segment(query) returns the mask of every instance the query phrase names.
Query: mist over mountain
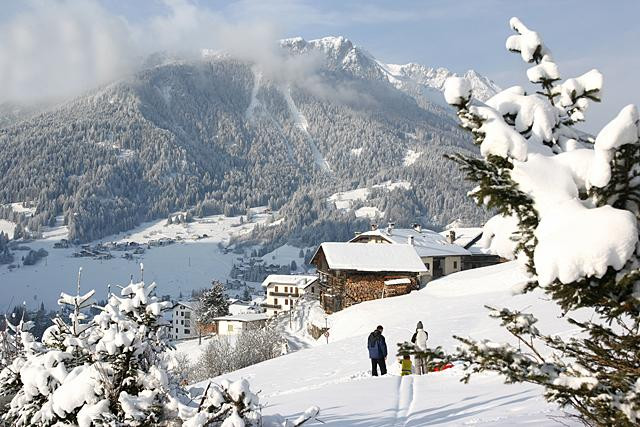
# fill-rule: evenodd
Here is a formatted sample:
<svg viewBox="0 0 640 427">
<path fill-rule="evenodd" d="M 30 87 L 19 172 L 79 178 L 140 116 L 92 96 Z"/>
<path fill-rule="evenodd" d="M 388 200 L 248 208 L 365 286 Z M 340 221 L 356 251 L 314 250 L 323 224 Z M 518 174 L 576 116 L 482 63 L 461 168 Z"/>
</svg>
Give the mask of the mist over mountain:
<svg viewBox="0 0 640 427">
<path fill-rule="evenodd" d="M 8 106 L 0 111 L 0 204 L 29 201 L 38 206 L 34 218 L 19 218 L 8 209 L 0 209 L 0 216 L 20 221 L 33 230 L 63 214 L 73 239 L 87 241 L 130 228 L 142 221 L 165 217 L 172 212 L 190 210 L 194 215 L 244 213 L 248 207 L 263 205 L 280 210 L 285 220 L 278 225 L 256 230 L 255 239 L 298 239 L 310 245 L 320 240 L 346 238 L 369 221 L 355 216 L 354 210 L 338 210 L 326 200 L 335 192 L 392 181 L 408 181 L 411 187 L 372 191 L 367 201 L 357 202 L 381 211 L 380 221 L 393 220 L 400 224 L 417 221 L 438 228 L 460 217 L 470 223 L 480 223 L 486 215 L 464 196 L 469 189 L 457 167 L 442 156 L 451 151 L 475 152 L 475 148 L 457 126 L 451 110 L 443 106 L 439 90 L 450 71 L 413 64 L 389 66 L 343 37 L 329 37 L 317 40 L 287 39 L 280 41 L 281 55 L 259 63 L 218 52 L 207 52 L 199 59 L 182 60 L 159 54 L 147 62 L 147 69 L 42 112 Z M 469 70 L 467 74 L 479 99 L 490 97 L 498 88 L 489 80 Z"/>
</svg>

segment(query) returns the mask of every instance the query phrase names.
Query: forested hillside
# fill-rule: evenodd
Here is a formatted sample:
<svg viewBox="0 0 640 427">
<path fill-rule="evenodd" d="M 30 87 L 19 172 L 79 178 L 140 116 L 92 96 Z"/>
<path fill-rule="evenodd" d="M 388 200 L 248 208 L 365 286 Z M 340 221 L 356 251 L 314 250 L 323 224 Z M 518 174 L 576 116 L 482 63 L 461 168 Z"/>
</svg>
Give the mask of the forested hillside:
<svg viewBox="0 0 640 427">
<path fill-rule="evenodd" d="M 454 151 L 474 152 L 471 143 L 459 130 L 450 112 L 418 94 L 400 90 L 378 72 L 353 73 L 353 60 L 347 68 L 328 64 L 313 71 L 313 86 L 306 80 L 290 81 L 263 76 L 259 66 L 224 56 L 210 56 L 194 61 L 173 61 L 155 66 L 40 114 L 5 118 L 0 131 L 0 204 L 30 201 L 38 207 L 33 218 L 21 218 L 27 227 L 52 223 L 57 215 L 64 215 L 72 239 L 87 241 L 130 228 L 144 220 L 164 217 L 177 210 L 191 210 L 196 215 L 220 213 L 238 214 L 253 206 L 266 205 L 273 209 L 281 209 L 285 219 L 280 225 L 257 231 L 254 237 L 283 240 L 301 237 L 307 244 L 322 238 L 344 238 L 366 223 L 357 221 L 352 212 L 340 212 L 325 202 L 333 192 L 390 181 L 404 180 L 412 183 L 412 188 L 373 192 L 367 203 L 385 213 L 383 220 L 391 219 L 401 224 L 419 220 L 426 225 L 441 226 L 457 218 L 479 223 L 485 214 L 465 198 L 468 188 L 455 166 L 443 158 L 443 154 Z M 408 151 L 419 153 L 413 161 L 406 161 Z M 10 209 L 0 209 L 3 217 L 11 216 Z"/>
</svg>

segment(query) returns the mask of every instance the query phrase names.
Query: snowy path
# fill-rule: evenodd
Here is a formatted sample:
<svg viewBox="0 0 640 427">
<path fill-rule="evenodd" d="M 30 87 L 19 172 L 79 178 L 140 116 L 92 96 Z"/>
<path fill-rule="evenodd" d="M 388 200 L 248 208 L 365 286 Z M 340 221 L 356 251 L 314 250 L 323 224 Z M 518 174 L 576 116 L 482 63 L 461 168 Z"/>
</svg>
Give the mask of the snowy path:
<svg viewBox="0 0 640 427">
<path fill-rule="evenodd" d="M 407 376 L 403 376 L 399 377 L 398 396 L 395 426 L 404 426 L 406 425 L 412 409 L 414 405 L 415 391 L 415 385 L 414 376 L 411 375 Z"/>
</svg>

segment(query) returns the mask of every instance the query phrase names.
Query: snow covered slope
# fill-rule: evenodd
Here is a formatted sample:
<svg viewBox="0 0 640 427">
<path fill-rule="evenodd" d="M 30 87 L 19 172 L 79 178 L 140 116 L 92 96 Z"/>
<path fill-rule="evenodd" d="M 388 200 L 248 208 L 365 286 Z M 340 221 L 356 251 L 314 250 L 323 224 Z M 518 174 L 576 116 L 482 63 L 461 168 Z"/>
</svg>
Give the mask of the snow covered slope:
<svg viewBox="0 0 640 427">
<path fill-rule="evenodd" d="M 544 401 L 541 388 L 531 385 L 504 385 L 500 377 L 492 374 L 475 376 L 468 385 L 460 384 L 461 371 L 459 367 L 423 376 L 399 377 L 399 366 L 394 360 L 396 343 L 410 339 L 417 321 L 422 320 L 430 336 L 428 343 L 432 347 L 440 345 L 451 351 L 456 345 L 453 334 L 509 341 L 510 337 L 487 314 L 484 304 L 532 310 L 541 316 L 541 329 L 558 332 L 562 337 L 571 334 L 573 330 L 558 314 L 556 308 L 541 298 L 541 293 L 512 296 L 511 289 L 527 280 L 513 262 L 457 273 L 430 283 L 425 289 L 404 296 L 362 303 L 330 316 L 331 331 L 328 345 L 322 338 L 315 346 L 225 375 L 226 378 L 248 378 L 254 389 L 261 390 L 261 401 L 269 404 L 263 412 L 295 414 L 312 404 L 321 406 L 321 418 L 329 426 L 384 426 L 467 425 L 472 424 L 509 426 L 518 425 L 555 425 L 549 415 L 562 416 L 562 412 Z M 366 349 L 367 334 L 379 324 L 383 325 L 390 353 L 387 363 L 390 369 L 390 376 L 370 378 L 370 365 Z"/>
</svg>

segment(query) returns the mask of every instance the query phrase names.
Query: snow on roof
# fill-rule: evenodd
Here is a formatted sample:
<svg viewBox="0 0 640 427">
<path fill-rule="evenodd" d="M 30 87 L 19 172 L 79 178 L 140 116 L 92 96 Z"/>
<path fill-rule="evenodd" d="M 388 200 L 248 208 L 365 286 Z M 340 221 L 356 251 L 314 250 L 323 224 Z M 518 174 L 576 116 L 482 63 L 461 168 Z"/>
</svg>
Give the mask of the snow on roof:
<svg viewBox="0 0 640 427">
<path fill-rule="evenodd" d="M 490 254 L 490 252 L 480 244 L 481 239 L 483 232 L 483 227 L 452 227 L 439 233 L 446 238 L 452 230 L 455 234 L 454 244 L 458 245 L 463 247 L 473 254 Z"/>
<path fill-rule="evenodd" d="M 415 250 L 420 257 L 438 256 L 459 256 L 470 255 L 470 252 L 463 247 L 457 244 L 450 244 L 445 237 L 434 231 L 426 229 L 419 231 L 412 229 L 399 229 L 393 228 L 389 234 L 386 229 L 378 229 L 365 232 L 353 239 L 352 242 L 363 236 L 379 236 L 390 243 L 401 244 L 408 244 L 411 237 L 413 237 L 413 246 Z"/>
<path fill-rule="evenodd" d="M 387 271 L 420 273 L 428 271 L 412 245 L 404 244 L 391 245 L 383 244 L 357 244 L 346 242 L 326 242 L 321 244 L 313 258 L 314 259 L 322 249 L 328 264 L 329 268 L 340 270 L 353 270 L 367 272 L 376 272 Z"/>
<path fill-rule="evenodd" d="M 241 313 L 243 314 L 230 315 L 219 317 L 212 319 L 215 321 L 231 321 L 248 322 L 261 321 L 266 320 L 270 317 L 264 313 Z"/>
<path fill-rule="evenodd" d="M 408 278 L 402 278 L 398 279 L 393 279 L 385 281 L 384 282 L 385 285 L 391 285 L 410 284 L 411 282 L 412 281 Z"/>
<path fill-rule="evenodd" d="M 262 286 L 265 287 L 273 283 L 278 284 L 293 285 L 301 289 L 308 287 L 311 283 L 315 282 L 318 278 L 317 276 L 307 275 L 280 275 L 274 274 L 270 275 L 263 281 Z"/>
<path fill-rule="evenodd" d="M 177 301 L 172 307 L 172 309 L 179 305 L 181 305 L 188 308 L 193 310 L 194 308 L 194 302 L 186 301 Z"/>
</svg>

